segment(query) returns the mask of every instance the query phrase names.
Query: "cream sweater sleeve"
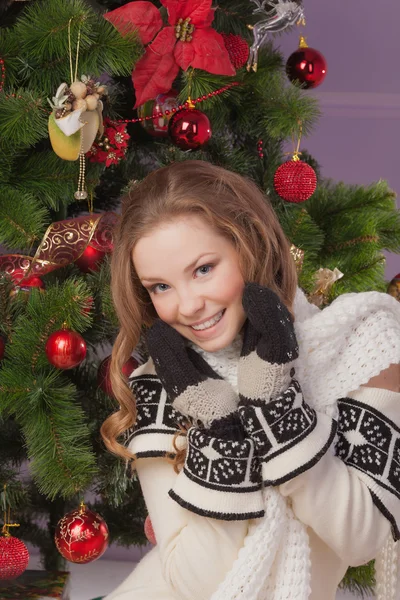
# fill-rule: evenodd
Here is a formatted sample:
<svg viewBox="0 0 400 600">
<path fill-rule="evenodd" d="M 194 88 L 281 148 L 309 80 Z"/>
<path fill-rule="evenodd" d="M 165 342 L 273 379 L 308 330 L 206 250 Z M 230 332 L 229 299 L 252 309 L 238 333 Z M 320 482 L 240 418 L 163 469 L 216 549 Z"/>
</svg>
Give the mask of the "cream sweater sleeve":
<svg viewBox="0 0 400 600">
<path fill-rule="evenodd" d="M 357 469 L 349 467 L 339 458 L 328 451 L 316 465 L 306 472 L 279 486 L 279 490 L 283 495 L 291 498 L 293 510 L 298 519 L 314 530 L 317 535 L 343 560 L 352 566 L 361 565 L 376 557 L 391 531 L 391 524 L 374 503 L 370 491 Z M 400 393 L 377 388 L 376 393 L 382 403 L 386 400 L 392 403 L 397 401 L 400 415 Z M 363 394 L 371 396 L 371 388 L 361 388 L 357 392 L 357 399 L 363 401 Z"/>
<path fill-rule="evenodd" d="M 222 521 L 197 515 L 178 505 L 168 494 L 175 482 L 177 476 L 172 465 L 162 458 L 146 458 L 137 460 L 137 470 L 144 497 L 154 530 L 160 555 L 164 578 L 181 600 L 208 600 L 231 568 L 243 544 L 248 528 L 248 521 Z"/>
</svg>

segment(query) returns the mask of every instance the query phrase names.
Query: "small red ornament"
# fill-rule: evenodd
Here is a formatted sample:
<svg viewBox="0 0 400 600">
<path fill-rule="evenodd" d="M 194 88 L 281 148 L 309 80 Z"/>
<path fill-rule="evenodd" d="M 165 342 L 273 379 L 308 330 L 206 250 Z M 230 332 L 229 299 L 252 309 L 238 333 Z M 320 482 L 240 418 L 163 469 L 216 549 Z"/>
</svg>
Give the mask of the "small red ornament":
<svg viewBox="0 0 400 600">
<path fill-rule="evenodd" d="M 79 268 L 82 272 L 87 273 L 91 270 L 96 272 L 99 268 L 102 260 L 106 254 L 105 252 L 97 249 L 90 245 L 88 245 L 82 254 L 79 258 L 75 260 L 75 263 Z"/>
<path fill-rule="evenodd" d="M 247 62 L 249 55 L 249 46 L 245 39 L 238 35 L 222 33 L 222 35 L 226 49 L 227 49 L 229 57 L 235 69 L 239 69 L 244 66 Z"/>
<path fill-rule="evenodd" d="M 5 346 L 6 346 L 4 338 L 1 335 L 0 337 L 0 361 L 4 358 L 5 352 Z"/>
<path fill-rule="evenodd" d="M 159 138 L 164 137 L 168 137 L 168 129 L 169 121 L 173 114 L 172 109 L 177 110 L 179 105 L 178 96 L 178 92 L 172 89 L 171 91 L 165 94 L 159 94 L 154 100 L 150 100 L 138 108 L 138 117 L 142 119 L 141 124 L 148 134 Z"/>
<path fill-rule="evenodd" d="M 111 356 L 109 356 L 103 360 L 100 365 L 98 371 L 97 379 L 98 385 L 105 393 L 112 397 L 114 397 L 112 390 L 109 371 L 110 367 L 111 360 Z M 138 362 L 132 357 L 130 357 L 127 362 L 123 365 L 122 372 L 127 378 L 132 372 L 132 371 L 138 367 Z"/>
<path fill-rule="evenodd" d="M 276 191 L 280 197 L 289 202 L 300 203 L 310 198 L 316 189 L 317 179 L 315 172 L 311 166 L 302 161 L 293 159 L 280 165 L 276 171 L 274 177 L 274 186 Z"/>
<path fill-rule="evenodd" d="M 157 545 L 157 543 L 152 524 L 150 517 L 151 516 L 147 516 L 145 520 L 144 527 L 144 532 L 147 539 L 153 546 Z"/>
<path fill-rule="evenodd" d="M 29 561 L 29 553 L 25 544 L 19 539 L 9 535 L 5 535 L 4 537 L 0 537 L 0 580 L 11 580 L 20 576 L 27 568 Z"/>
<path fill-rule="evenodd" d="M 316 49 L 308 47 L 303 36 L 301 37 L 299 47 L 288 59 L 286 65 L 286 72 L 289 80 L 299 82 L 306 89 L 318 87 L 323 81 L 327 73 L 327 64 L 323 55 Z"/>
<path fill-rule="evenodd" d="M 49 336 L 45 348 L 46 355 L 50 363 L 57 368 L 66 370 L 75 367 L 83 361 L 86 355 L 86 343 L 82 336 L 76 332 L 65 328 L 54 332 Z"/>
<path fill-rule="evenodd" d="M 92 562 L 102 556 L 107 548 L 109 533 L 107 525 L 103 518 L 96 512 L 88 510 L 83 502 L 79 509 L 70 512 L 60 519 L 56 527 L 55 542 L 58 550 L 62 556 L 70 562 L 83 564 Z"/>
<path fill-rule="evenodd" d="M 210 140 L 212 134 L 210 122 L 207 116 L 201 110 L 190 108 L 183 108 L 175 113 L 172 117 L 169 124 L 169 134 L 173 143 L 182 150 L 197 150 Z"/>
</svg>

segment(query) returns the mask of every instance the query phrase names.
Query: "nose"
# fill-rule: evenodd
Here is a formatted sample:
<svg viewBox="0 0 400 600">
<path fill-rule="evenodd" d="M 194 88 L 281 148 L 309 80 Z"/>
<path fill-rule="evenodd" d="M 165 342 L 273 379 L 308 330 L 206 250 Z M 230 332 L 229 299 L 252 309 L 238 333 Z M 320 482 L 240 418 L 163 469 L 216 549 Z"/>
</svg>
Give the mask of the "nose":
<svg viewBox="0 0 400 600">
<path fill-rule="evenodd" d="M 179 294 L 179 314 L 186 318 L 191 318 L 199 313 L 204 307 L 204 300 L 202 296 L 194 291 L 190 289 L 186 289 Z"/>
</svg>

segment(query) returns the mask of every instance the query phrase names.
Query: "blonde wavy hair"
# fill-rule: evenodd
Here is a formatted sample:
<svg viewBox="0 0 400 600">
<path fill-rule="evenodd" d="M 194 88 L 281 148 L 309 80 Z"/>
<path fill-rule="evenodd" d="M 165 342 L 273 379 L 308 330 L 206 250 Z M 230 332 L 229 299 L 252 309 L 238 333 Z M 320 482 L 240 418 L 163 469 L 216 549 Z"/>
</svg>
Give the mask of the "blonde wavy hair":
<svg viewBox="0 0 400 600">
<path fill-rule="evenodd" d="M 234 245 L 244 280 L 265 285 L 272 289 L 291 311 L 297 284 L 297 275 L 294 261 L 290 252 L 290 245 L 268 200 L 254 182 L 237 174 L 206 162 L 190 160 L 169 165 L 153 172 L 142 181 L 134 186 L 122 200 L 122 214 L 116 234 L 111 266 L 111 286 L 113 299 L 120 325 L 120 329 L 113 347 L 110 374 L 112 389 L 120 408 L 102 424 L 101 433 L 106 446 L 111 452 L 125 459 L 136 459 L 120 442 L 121 436 L 136 423 L 137 412 L 135 399 L 122 372 L 122 367 L 138 344 L 144 326 L 151 326 L 157 316 L 148 294 L 138 278 L 132 259 L 132 252 L 138 240 L 163 224 L 187 215 L 198 215 Z M 179 451 L 174 459 L 175 468 L 182 464 L 185 455 Z"/>
</svg>

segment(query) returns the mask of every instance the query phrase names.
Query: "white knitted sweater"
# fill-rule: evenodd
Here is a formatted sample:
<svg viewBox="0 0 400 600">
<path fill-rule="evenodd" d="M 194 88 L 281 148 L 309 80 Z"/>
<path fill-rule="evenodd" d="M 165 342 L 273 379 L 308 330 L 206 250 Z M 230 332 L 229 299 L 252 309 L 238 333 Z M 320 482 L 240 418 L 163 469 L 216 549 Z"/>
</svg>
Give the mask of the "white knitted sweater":
<svg viewBox="0 0 400 600">
<path fill-rule="evenodd" d="M 400 305 L 390 296 L 375 292 L 342 295 L 323 311 L 308 303 L 302 291 L 298 289 L 294 306 L 296 335 L 299 343 L 300 353 L 296 368 L 296 373 L 308 403 L 318 411 L 325 413 L 334 418 L 338 416 L 337 399 L 358 388 L 393 363 L 400 363 Z M 307 600 L 310 595 L 310 554 L 306 527 L 296 519 L 288 501 L 274 488 L 268 487 L 264 492 L 265 516 L 251 525 L 243 547 L 230 572 L 210 600 Z M 395 600 L 400 597 L 398 544 L 390 536 L 376 561 L 377 600 Z M 227 349 L 214 353 L 205 353 L 197 348 L 211 366 L 237 390 L 237 366 L 241 343 L 239 338 Z"/>
</svg>

